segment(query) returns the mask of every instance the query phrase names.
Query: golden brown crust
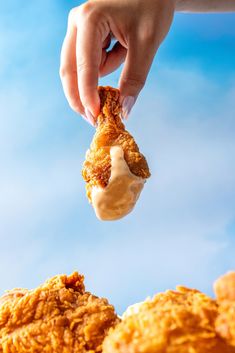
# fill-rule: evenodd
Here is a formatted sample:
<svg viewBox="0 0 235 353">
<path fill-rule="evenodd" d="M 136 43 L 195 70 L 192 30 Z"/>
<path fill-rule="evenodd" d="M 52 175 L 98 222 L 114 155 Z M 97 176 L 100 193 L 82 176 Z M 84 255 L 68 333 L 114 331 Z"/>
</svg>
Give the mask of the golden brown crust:
<svg viewBox="0 0 235 353">
<path fill-rule="evenodd" d="M 91 188 L 94 186 L 98 186 L 103 187 L 107 186 L 110 176 L 111 170 L 110 147 L 116 145 L 120 145 L 123 149 L 124 153 L 124 157 L 132 173 L 145 179 L 151 175 L 145 158 L 140 152 L 138 147 L 133 138 L 125 129 L 120 117 L 121 107 L 119 101 L 119 90 L 109 87 L 98 87 L 101 103 L 101 111 L 97 120 L 97 128 L 89 150 L 86 155 L 86 159 L 83 165 L 82 175 L 87 184 L 87 195 L 90 200 Z"/>
<path fill-rule="evenodd" d="M 227 342 L 235 347 L 235 272 L 229 272 L 217 280 L 214 285 L 214 288 L 218 303 L 219 303 L 219 308 L 218 312 L 219 314 L 216 321 L 216 330 L 223 338 L 227 340 Z"/>
<path fill-rule="evenodd" d="M 114 325 L 118 320 L 113 308 L 106 299 L 96 297 L 85 290 L 82 276 L 75 272 L 70 276 L 60 275 L 52 278 L 39 287 L 33 290 L 14 290 L 7 293 L 0 302 L 0 353 L 72 353 L 101 352 L 101 344 L 109 328 Z"/>
<path fill-rule="evenodd" d="M 103 344 L 103 353 L 229 353 L 234 353 L 234 350 L 225 343 L 215 332 L 214 324 L 217 314 L 217 306 L 216 302 L 197 290 L 193 290 L 183 287 L 177 287 L 177 291 L 168 291 L 164 293 L 157 294 L 154 298 L 143 303 L 140 307 L 138 313 L 134 313 L 127 317 L 113 329 L 111 329 Z"/>
<path fill-rule="evenodd" d="M 160 293 L 140 304 L 137 311 L 129 311 L 120 323 L 113 308 L 106 299 L 99 298 L 85 291 L 82 275 L 75 272 L 71 276 L 61 275 L 55 276 L 34 290 L 16 289 L 8 292 L 0 298 L 0 353 L 101 353 L 235 353 L 235 272 L 228 273 L 217 280 L 214 285 L 217 301 L 213 300 L 199 291 L 180 286 L 175 291 L 169 290 L 164 293 Z"/>
<path fill-rule="evenodd" d="M 214 286 L 214 290 L 218 301 L 221 302 L 225 300 L 235 301 L 235 272 L 233 272 L 231 271 L 220 277 L 215 281 Z"/>
</svg>

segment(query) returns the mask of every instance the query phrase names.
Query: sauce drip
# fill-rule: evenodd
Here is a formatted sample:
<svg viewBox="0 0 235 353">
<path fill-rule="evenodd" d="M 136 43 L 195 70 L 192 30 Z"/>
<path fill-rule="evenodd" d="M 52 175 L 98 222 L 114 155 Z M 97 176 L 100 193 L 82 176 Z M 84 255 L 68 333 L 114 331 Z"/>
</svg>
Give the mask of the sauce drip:
<svg viewBox="0 0 235 353">
<path fill-rule="evenodd" d="M 111 174 L 108 185 L 104 188 L 98 187 L 93 187 L 92 194 L 92 203 L 97 217 L 101 220 L 114 220 L 119 219 L 131 212 L 135 205 L 143 188 L 145 181 L 145 179 L 135 176 L 130 170 L 124 158 L 123 150 L 121 146 L 112 146 L 110 150 L 111 164 Z"/>
</svg>

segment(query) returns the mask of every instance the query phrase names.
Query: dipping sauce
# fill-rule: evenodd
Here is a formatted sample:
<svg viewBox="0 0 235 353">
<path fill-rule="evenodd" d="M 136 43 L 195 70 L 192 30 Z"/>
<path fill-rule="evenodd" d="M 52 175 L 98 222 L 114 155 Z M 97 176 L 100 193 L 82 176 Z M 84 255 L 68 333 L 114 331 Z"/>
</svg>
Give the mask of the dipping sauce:
<svg viewBox="0 0 235 353">
<path fill-rule="evenodd" d="M 121 146 L 112 146 L 110 150 L 111 164 L 111 174 L 108 185 L 104 188 L 98 187 L 93 187 L 91 197 L 93 206 L 97 217 L 101 220 L 116 220 L 121 218 L 131 212 L 135 205 L 143 188 L 145 181 L 145 179 L 135 176 L 130 170 L 124 158 L 123 150 Z"/>
</svg>

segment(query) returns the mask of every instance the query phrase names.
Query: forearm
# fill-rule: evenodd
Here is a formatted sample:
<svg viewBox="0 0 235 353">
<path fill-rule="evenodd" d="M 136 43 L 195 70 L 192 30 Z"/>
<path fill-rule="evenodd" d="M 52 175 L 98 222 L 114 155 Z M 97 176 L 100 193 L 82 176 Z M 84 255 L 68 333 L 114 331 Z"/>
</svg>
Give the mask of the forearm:
<svg viewBox="0 0 235 353">
<path fill-rule="evenodd" d="M 209 12 L 231 12 L 235 11 L 235 0 L 176 0 L 176 11 L 189 12 Z"/>
</svg>

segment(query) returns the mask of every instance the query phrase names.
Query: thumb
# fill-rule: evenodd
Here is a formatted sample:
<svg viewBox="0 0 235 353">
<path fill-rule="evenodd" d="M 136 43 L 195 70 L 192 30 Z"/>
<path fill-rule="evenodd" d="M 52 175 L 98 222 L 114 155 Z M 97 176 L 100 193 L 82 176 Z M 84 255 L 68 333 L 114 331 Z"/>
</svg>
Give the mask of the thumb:
<svg viewBox="0 0 235 353">
<path fill-rule="evenodd" d="M 153 45 L 153 40 L 150 44 L 148 41 L 144 42 L 142 41 L 132 40 L 128 48 L 126 59 L 124 65 L 123 71 L 122 71 L 119 83 L 120 95 L 120 99 L 122 106 L 123 114 L 123 118 L 127 119 L 131 109 L 133 106 L 142 88 L 143 88 L 149 71 L 156 52 L 156 46 Z"/>
</svg>

